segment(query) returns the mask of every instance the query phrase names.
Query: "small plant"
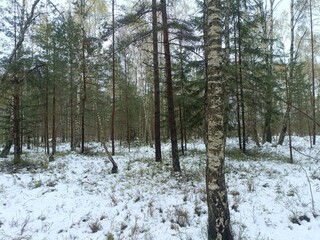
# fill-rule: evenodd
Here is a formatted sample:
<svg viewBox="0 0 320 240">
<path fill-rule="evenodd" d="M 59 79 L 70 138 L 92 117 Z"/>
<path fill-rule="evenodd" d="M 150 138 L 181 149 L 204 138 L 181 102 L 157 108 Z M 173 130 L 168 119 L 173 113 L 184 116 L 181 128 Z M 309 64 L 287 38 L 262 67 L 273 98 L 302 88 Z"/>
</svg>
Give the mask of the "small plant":
<svg viewBox="0 0 320 240">
<path fill-rule="evenodd" d="M 33 180 L 30 182 L 28 184 L 29 187 L 34 189 L 37 188 L 41 187 L 42 186 L 42 182 L 39 178 L 39 180 Z"/>
<path fill-rule="evenodd" d="M 108 232 L 106 236 L 106 240 L 115 240 L 114 235 L 110 232 Z"/>
<path fill-rule="evenodd" d="M 172 216 L 171 223 L 172 223 L 171 228 L 174 229 L 175 229 L 174 223 L 181 227 L 186 227 L 190 225 L 188 212 L 177 207 L 175 209 L 174 215 Z"/>
<path fill-rule="evenodd" d="M 253 177 L 249 177 L 251 178 L 248 178 L 247 182 L 247 186 L 248 192 L 253 192 L 255 189 L 254 181 Z"/>
<path fill-rule="evenodd" d="M 304 221 L 310 222 L 310 218 L 308 216 L 304 215 L 298 216 L 294 214 L 294 215 L 289 218 L 292 223 L 295 224 L 301 225 L 301 222 Z"/>
<path fill-rule="evenodd" d="M 0 193 L 3 193 L 1 194 L 5 193 L 5 188 L 3 184 L 1 184 L 0 187 Z"/>
<path fill-rule="evenodd" d="M 125 222 L 122 222 L 120 227 L 121 231 L 125 230 L 128 226 Z"/>
<path fill-rule="evenodd" d="M 97 219 L 96 221 L 89 224 L 90 230 L 91 228 L 92 233 L 95 233 L 101 230 L 102 228 L 102 227 L 99 221 Z"/>
<path fill-rule="evenodd" d="M 38 188 L 42 186 L 42 181 L 40 180 L 36 180 L 34 183 L 34 188 Z"/>
<path fill-rule="evenodd" d="M 95 156 L 96 154 L 93 150 L 93 148 L 89 147 L 85 147 L 83 153 L 84 155 L 89 156 Z"/>
<path fill-rule="evenodd" d="M 148 212 L 149 212 L 151 217 L 153 217 L 154 213 L 154 209 L 155 211 L 153 201 L 152 199 L 148 204 Z"/>
<path fill-rule="evenodd" d="M 109 194 L 111 201 L 114 207 L 115 206 L 119 203 L 118 202 L 115 196 L 110 194 Z"/>
<path fill-rule="evenodd" d="M 138 233 L 139 229 L 138 223 L 138 219 L 136 216 L 135 221 L 135 222 L 132 228 L 131 229 L 131 236 L 134 236 Z"/>
</svg>

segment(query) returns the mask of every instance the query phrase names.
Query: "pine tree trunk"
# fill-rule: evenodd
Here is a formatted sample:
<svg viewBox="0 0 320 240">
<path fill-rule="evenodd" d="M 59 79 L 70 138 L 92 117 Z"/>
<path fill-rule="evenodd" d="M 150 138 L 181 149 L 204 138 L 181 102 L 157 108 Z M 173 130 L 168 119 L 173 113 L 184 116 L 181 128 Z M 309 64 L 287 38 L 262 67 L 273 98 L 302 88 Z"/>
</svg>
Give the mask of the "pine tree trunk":
<svg viewBox="0 0 320 240">
<path fill-rule="evenodd" d="M 313 119 L 312 130 L 313 139 L 312 142 L 314 146 L 316 143 L 316 108 L 315 101 L 316 103 L 315 90 L 315 66 L 314 47 L 314 43 L 313 24 L 312 3 L 312 0 L 309 0 L 310 19 L 310 23 L 311 47 L 311 65 L 312 91 L 312 117 Z"/>
<path fill-rule="evenodd" d="M 171 68 L 171 60 L 168 29 L 167 18 L 166 4 L 166 0 L 161 0 L 162 17 L 163 29 L 163 39 L 164 45 L 166 73 L 167 95 L 167 102 L 169 123 L 171 142 L 172 161 L 173 165 L 173 171 L 177 172 L 181 171 L 179 157 L 177 138 L 176 122 L 175 117 L 174 101 L 173 94 L 173 88 Z"/>
<path fill-rule="evenodd" d="M 87 95 L 86 90 L 86 80 L 87 82 L 86 75 L 86 67 L 85 44 L 85 34 L 84 25 L 81 27 L 83 28 L 82 31 L 83 36 L 82 37 L 82 80 L 83 82 L 81 100 L 81 149 L 81 153 L 84 153 L 85 149 L 84 150 L 85 146 L 85 117 L 86 99 Z"/>
<path fill-rule="evenodd" d="M 129 113 L 129 95 L 128 90 L 129 92 L 129 87 L 128 74 L 128 70 L 127 57 L 125 53 L 124 57 L 125 69 L 125 78 L 127 89 L 125 92 L 125 99 L 126 107 L 125 105 L 126 119 L 126 139 L 128 146 L 129 151 L 130 153 L 131 141 L 131 135 Z"/>
<path fill-rule="evenodd" d="M 207 156 L 206 179 L 207 194 L 208 214 L 208 240 L 232 240 L 233 238 L 230 225 L 230 215 L 228 206 L 227 191 L 224 172 L 225 148 L 224 121 L 223 90 L 221 72 L 221 33 L 222 29 L 221 24 L 221 4 L 219 0 L 207 0 L 205 1 L 207 8 L 207 32 L 208 32 L 206 49 L 208 58 L 208 77 L 207 82 L 208 86 L 207 93 L 207 107 L 206 116 L 208 133 L 207 131 Z"/>
<path fill-rule="evenodd" d="M 264 117 L 263 139 L 262 141 L 265 142 L 272 142 L 272 137 L 271 124 L 272 120 L 273 98 L 273 90 L 272 83 L 268 82 L 271 80 L 273 81 L 273 45 L 274 39 L 273 41 L 274 36 L 273 31 L 273 25 L 274 20 L 273 16 L 274 8 L 274 0 L 270 0 L 270 30 L 268 30 L 268 25 L 267 27 L 268 22 L 265 18 L 263 28 L 265 39 L 269 39 L 269 47 L 269 54 L 266 55 L 266 61 L 268 76 L 269 76 L 266 80 L 266 90 L 265 101 L 266 107 Z M 261 8 L 261 12 L 265 11 Z"/>
<path fill-rule="evenodd" d="M 52 100 L 52 151 L 51 156 L 55 156 L 54 155 L 56 151 L 56 89 L 55 82 L 53 79 L 53 84 L 52 95 L 53 93 Z"/>
<path fill-rule="evenodd" d="M 236 36 L 236 31 L 234 34 L 234 54 L 236 69 L 235 84 L 236 82 L 236 103 L 237 121 L 237 131 L 238 139 L 239 149 L 242 150 L 242 140 L 241 127 L 241 123 L 240 106 L 240 99 L 239 94 L 240 96 L 239 89 L 239 80 L 238 73 L 239 69 L 238 62 L 238 55 L 237 46 L 238 44 Z M 234 24 L 234 29 L 238 29 L 237 28 L 236 24 Z M 234 21 L 235 23 L 236 23 L 236 21 Z"/>
<path fill-rule="evenodd" d="M 111 118 L 112 116 L 111 122 L 112 120 L 111 127 L 111 135 L 112 151 L 112 155 L 115 155 L 115 23 L 114 14 L 115 0 L 112 0 L 112 114 Z"/>
<path fill-rule="evenodd" d="M 12 139 L 8 139 L 10 140 L 7 140 L 5 145 L 0 154 L 0 157 L 3 158 L 7 158 L 7 157 L 9 153 L 13 143 Z"/>
<path fill-rule="evenodd" d="M 14 158 L 13 160 L 14 164 L 19 164 L 21 161 L 21 156 L 22 150 L 20 134 L 21 134 L 20 121 L 20 88 L 19 83 L 14 83 L 14 92 L 12 98 L 13 96 L 13 134 L 14 154 Z"/>
<path fill-rule="evenodd" d="M 287 125 L 289 117 L 290 111 L 291 110 L 289 106 L 287 106 L 286 111 L 283 118 L 282 123 L 280 134 L 279 133 L 278 145 L 282 145 L 284 141 L 285 136 L 287 131 Z"/>
<path fill-rule="evenodd" d="M 153 46 L 153 63 L 154 85 L 154 122 L 155 144 L 155 160 L 156 162 L 160 162 L 162 161 L 161 150 L 161 140 L 160 109 L 160 75 L 159 70 L 158 49 L 158 34 L 157 13 L 157 2 L 156 0 L 152 0 L 152 24 Z"/>
<path fill-rule="evenodd" d="M 243 78 L 242 67 L 242 38 L 240 12 L 240 2 L 239 0 L 238 11 L 238 27 L 238 46 L 239 50 L 238 57 L 239 57 L 238 62 L 239 72 L 239 85 L 240 97 L 239 95 L 240 100 L 241 114 L 242 134 L 242 152 L 245 153 L 246 153 L 246 132 L 245 115 L 244 96 Z"/>
<path fill-rule="evenodd" d="M 44 119 L 44 140 L 46 152 L 46 154 L 50 155 L 49 137 L 49 117 L 48 119 L 49 113 L 49 101 L 48 84 L 48 79 L 46 79 L 45 96 L 45 102 Z M 47 75 L 49 71 L 47 69 Z"/>
<path fill-rule="evenodd" d="M 71 66 L 70 73 L 70 98 L 69 103 L 70 101 L 70 123 L 69 121 L 70 127 L 70 147 L 71 151 L 75 151 L 76 150 L 75 137 L 75 107 L 74 93 L 75 88 L 74 90 L 73 78 L 73 74 L 72 72 L 73 70 Z"/>
<path fill-rule="evenodd" d="M 181 105 L 179 105 L 179 116 L 180 126 L 180 130 L 181 141 L 180 143 L 182 156 L 183 155 L 185 154 L 184 150 L 185 152 L 184 145 L 184 127 L 183 112 L 183 107 L 182 109 Z"/>
<path fill-rule="evenodd" d="M 291 98 L 290 83 L 289 81 L 293 78 L 294 66 L 294 33 L 295 29 L 294 18 L 294 0 L 291 0 L 290 9 L 291 20 L 290 23 L 291 38 L 290 49 L 289 72 L 289 79 L 286 78 L 286 82 L 287 100 L 287 106 L 286 111 L 283 118 L 282 125 L 278 141 L 278 145 L 282 145 L 284 141 L 285 135 L 287 131 L 288 121 L 290 117 L 291 107 Z"/>
</svg>

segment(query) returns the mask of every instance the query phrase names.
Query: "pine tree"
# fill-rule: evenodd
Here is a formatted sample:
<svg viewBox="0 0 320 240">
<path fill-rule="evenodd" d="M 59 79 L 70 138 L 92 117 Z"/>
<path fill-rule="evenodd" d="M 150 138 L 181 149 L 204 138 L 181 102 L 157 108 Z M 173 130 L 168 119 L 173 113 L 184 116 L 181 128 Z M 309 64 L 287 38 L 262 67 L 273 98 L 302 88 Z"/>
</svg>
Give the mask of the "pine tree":
<svg viewBox="0 0 320 240">
<path fill-rule="evenodd" d="M 172 77 L 171 66 L 171 58 L 169 40 L 168 26 L 167 21 L 166 0 L 161 0 L 162 23 L 163 27 L 163 39 L 164 43 L 165 61 L 166 78 L 167 92 L 167 102 L 169 123 L 171 143 L 172 160 L 173 168 L 174 172 L 178 172 L 181 170 L 180 165 L 178 148 L 177 139 L 177 135 L 174 104 L 173 91 Z"/>
</svg>

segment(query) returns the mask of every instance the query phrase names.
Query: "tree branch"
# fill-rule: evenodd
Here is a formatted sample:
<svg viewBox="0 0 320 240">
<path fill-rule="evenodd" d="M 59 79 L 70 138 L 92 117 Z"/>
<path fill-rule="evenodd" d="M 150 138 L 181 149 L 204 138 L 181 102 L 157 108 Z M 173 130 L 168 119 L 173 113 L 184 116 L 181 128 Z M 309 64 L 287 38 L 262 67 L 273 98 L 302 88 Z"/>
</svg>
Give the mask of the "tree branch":
<svg viewBox="0 0 320 240">
<path fill-rule="evenodd" d="M 35 9 L 40 0 L 35 0 L 31 8 L 31 11 L 27 18 L 27 19 L 24 24 L 19 36 L 18 37 L 18 41 L 15 46 L 10 55 L 7 61 L 8 64 L 10 64 L 13 60 L 17 52 L 21 47 L 24 41 L 25 35 L 28 29 L 35 18 L 34 15 Z M 1 83 L 3 83 L 9 73 L 9 72 L 8 68 L 3 75 L 1 79 Z"/>
</svg>

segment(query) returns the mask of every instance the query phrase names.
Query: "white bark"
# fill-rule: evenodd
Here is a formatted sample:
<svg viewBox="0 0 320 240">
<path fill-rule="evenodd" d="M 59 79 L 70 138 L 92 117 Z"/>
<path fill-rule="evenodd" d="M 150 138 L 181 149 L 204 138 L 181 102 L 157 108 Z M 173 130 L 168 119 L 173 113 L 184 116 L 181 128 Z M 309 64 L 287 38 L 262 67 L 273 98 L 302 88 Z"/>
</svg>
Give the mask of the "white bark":
<svg viewBox="0 0 320 240">
<path fill-rule="evenodd" d="M 206 40 L 207 62 L 208 69 L 207 70 L 207 114 L 207 164 L 206 175 L 208 210 L 208 239 L 222 239 L 233 239 L 230 227 L 230 221 L 224 172 L 224 153 L 225 149 L 223 102 L 223 93 L 221 73 L 221 63 L 222 59 L 221 54 L 221 21 L 220 0 L 207 0 L 205 4 L 207 8 L 207 23 L 206 28 L 207 36 Z"/>
</svg>

